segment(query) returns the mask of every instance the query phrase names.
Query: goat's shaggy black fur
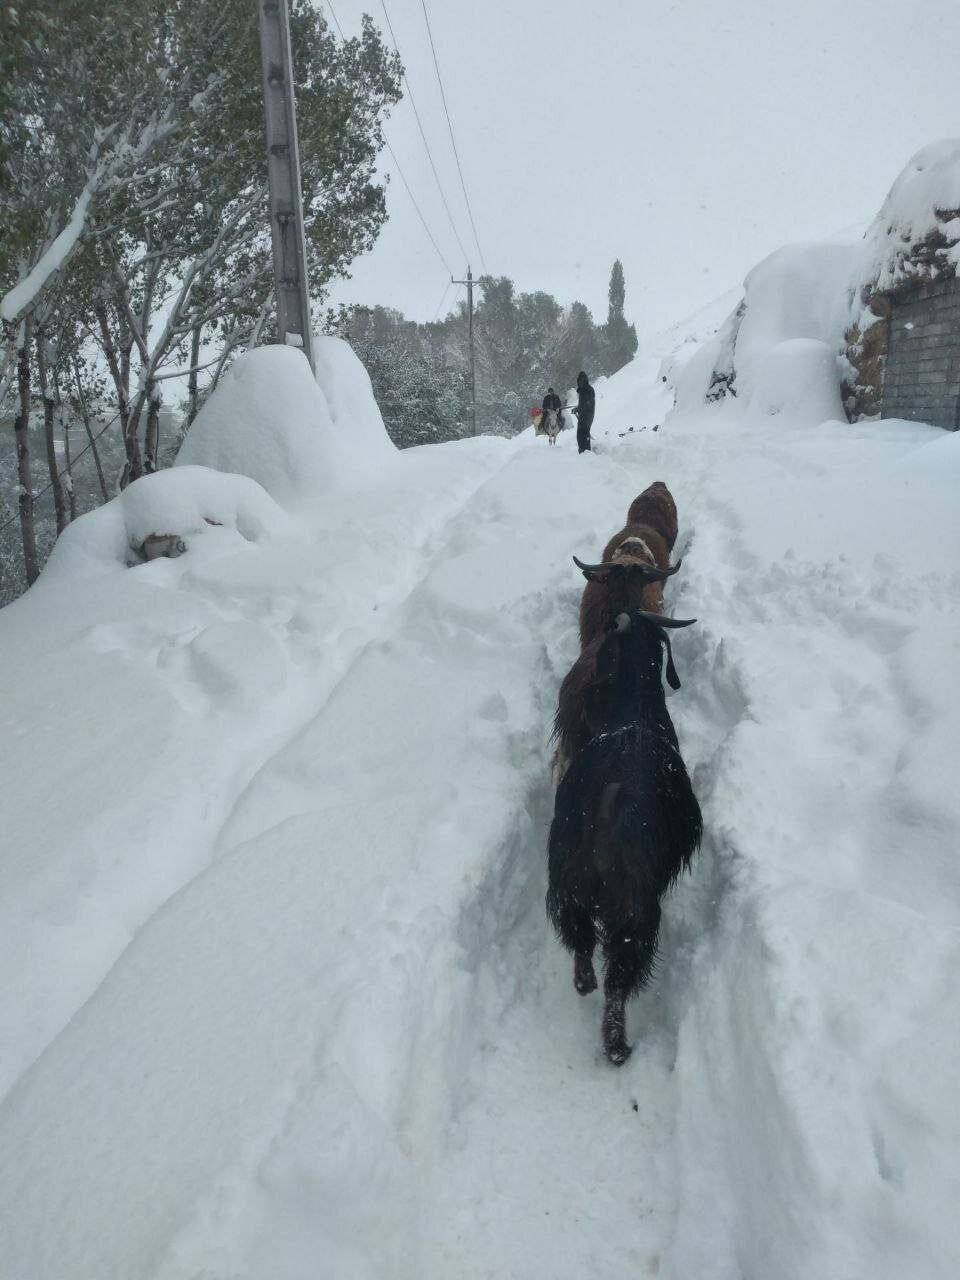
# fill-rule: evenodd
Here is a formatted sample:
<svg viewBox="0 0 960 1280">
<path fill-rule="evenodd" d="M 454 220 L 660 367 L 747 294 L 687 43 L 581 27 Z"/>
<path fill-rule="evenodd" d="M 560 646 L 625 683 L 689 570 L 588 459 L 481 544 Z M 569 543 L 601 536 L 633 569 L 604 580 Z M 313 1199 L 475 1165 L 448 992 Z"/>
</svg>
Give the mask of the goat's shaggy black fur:
<svg viewBox="0 0 960 1280">
<path fill-rule="evenodd" d="M 563 946 L 575 955 L 575 986 L 583 995 L 597 986 L 591 957 L 599 941 L 605 959 L 603 1039 L 608 1059 L 619 1064 L 629 1055 L 624 1026 L 625 1002 L 648 982 L 655 959 L 662 896 L 687 866 L 701 838 L 701 815 L 678 745 L 664 696 L 661 674 L 664 644 L 669 645 L 664 627 L 640 611 L 632 611 L 617 620 L 622 629 L 608 635 L 596 653 L 594 685 L 588 693 L 598 730 L 574 757 L 559 785 L 549 839 L 547 911 Z"/>
</svg>

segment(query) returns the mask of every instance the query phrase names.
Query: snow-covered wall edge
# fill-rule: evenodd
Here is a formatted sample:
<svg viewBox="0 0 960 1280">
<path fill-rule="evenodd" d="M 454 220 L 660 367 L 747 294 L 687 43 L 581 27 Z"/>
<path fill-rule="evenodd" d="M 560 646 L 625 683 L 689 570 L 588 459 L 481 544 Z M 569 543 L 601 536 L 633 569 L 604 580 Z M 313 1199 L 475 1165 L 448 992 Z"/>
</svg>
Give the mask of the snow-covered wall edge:
<svg viewBox="0 0 960 1280">
<path fill-rule="evenodd" d="M 747 275 L 742 300 L 716 333 L 672 372 L 678 409 L 735 395 L 745 399 L 754 418 L 780 414 L 815 387 L 820 410 L 828 417 L 845 417 L 851 421 L 880 414 L 891 318 L 895 304 L 939 282 L 955 279 L 960 261 L 960 138 L 929 144 L 914 155 L 898 176 L 877 215 L 860 241 L 838 238 L 824 242 L 788 246 L 773 253 Z"/>
</svg>

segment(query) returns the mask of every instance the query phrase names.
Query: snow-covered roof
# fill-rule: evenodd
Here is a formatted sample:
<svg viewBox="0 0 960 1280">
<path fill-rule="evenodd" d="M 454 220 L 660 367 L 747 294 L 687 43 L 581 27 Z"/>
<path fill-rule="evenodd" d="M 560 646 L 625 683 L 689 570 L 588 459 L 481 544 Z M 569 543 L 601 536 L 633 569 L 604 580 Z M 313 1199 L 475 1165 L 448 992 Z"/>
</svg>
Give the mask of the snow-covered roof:
<svg viewBox="0 0 960 1280">
<path fill-rule="evenodd" d="M 864 243 L 865 252 L 861 280 L 874 291 L 889 292 L 919 280 L 936 278 L 944 274 L 955 274 L 960 255 L 960 139 L 948 139 L 928 145 L 915 154 L 897 178 L 877 216 L 865 234 Z"/>
</svg>

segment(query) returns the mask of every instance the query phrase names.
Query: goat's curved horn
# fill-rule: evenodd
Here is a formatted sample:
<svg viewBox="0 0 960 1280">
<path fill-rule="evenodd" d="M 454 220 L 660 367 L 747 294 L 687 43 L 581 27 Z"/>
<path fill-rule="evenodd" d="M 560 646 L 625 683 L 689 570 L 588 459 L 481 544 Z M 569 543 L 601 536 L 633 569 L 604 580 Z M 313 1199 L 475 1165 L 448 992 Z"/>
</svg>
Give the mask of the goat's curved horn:
<svg viewBox="0 0 960 1280">
<path fill-rule="evenodd" d="M 595 564 L 588 564 L 583 562 L 577 557 L 573 555 L 573 560 L 576 566 L 584 573 L 597 573 L 608 574 L 617 568 L 612 563 L 606 562 Z"/>
<path fill-rule="evenodd" d="M 673 629 L 686 627 L 694 624 L 698 620 L 695 618 L 683 620 L 642 610 L 637 609 L 632 611 L 633 616 L 644 619 L 662 628 Z"/>
<path fill-rule="evenodd" d="M 624 566 L 605 562 L 593 565 L 582 562 L 574 555 L 574 562 L 589 582 L 595 582 L 606 583 L 612 574 L 622 574 L 625 570 Z"/>
<path fill-rule="evenodd" d="M 613 561 L 596 564 L 586 564 L 574 556 L 573 561 L 586 576 L 605 577 L 613 573 L 629 573 L 643 578 L 651 582 L 663 582 L 678 572 L 682 564 L 682 559 L 677 561 L 674 565 L 664 568 L 640 562 L 626 564 Z"/>
<path fill-rule="evenodd" d="M 683 561 L 679 559 L 675 565 L 664 568 L 644 563 L 634 563 L 623 565 L 624 571 L 644 578 L 651 582 L 664 581 L 678 572 Z"/>
</svg>

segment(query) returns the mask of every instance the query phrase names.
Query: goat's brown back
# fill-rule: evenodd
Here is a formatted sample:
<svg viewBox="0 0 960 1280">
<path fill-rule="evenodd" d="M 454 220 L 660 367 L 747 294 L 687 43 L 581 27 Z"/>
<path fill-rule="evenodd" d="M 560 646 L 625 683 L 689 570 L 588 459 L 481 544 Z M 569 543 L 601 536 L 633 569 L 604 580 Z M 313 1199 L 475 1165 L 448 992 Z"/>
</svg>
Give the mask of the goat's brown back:
<svg viewBox="0 0 960 1280">
<path fill-rule="evenodd" d="M 668 550 L 672 550 L 678 534 L 678 520 L 676 504 L 667 486 L 661 481 L 656 481 L 635 498 L 628 511 L 627 524 L 645 524 L 658 531 L 666 542 Z"/>
<path fill-rule="evenodd" d="M 595 688 L 597 654 L 605 637 L 601 634 L 585 646 L 561 683 L 554 725 L 554 735 L 557 740 L 556 762 L 558 775 L 562 776 L 569 762 L 596 731 L 593 707 L 598 692 Z"/>
</svg>

